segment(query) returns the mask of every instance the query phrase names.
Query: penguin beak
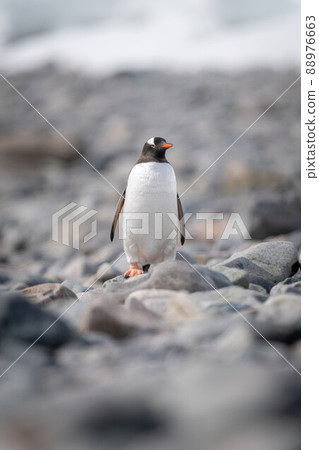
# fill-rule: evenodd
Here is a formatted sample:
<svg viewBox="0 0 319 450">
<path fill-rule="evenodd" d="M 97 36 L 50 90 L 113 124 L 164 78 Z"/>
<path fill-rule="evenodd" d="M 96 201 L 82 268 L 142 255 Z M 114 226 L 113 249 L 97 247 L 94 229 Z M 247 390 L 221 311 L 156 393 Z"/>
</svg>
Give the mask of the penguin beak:
<svg viewBox="0 0 319 450">
<path fill-rule="evenodd" d="M 160 147 L 162 148 L 166 148 L 164 149 L 170 148 L 174 145 L 173 144 L 167 143 L 165 144 L 164 144 Z"/>
</svg>

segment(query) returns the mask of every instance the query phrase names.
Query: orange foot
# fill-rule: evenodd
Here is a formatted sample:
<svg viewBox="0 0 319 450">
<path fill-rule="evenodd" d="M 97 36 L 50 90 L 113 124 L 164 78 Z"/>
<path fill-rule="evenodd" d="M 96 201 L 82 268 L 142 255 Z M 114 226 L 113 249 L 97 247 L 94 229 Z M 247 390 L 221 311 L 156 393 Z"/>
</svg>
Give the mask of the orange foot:
<svg viewBox="0 0 319 450">
<path fill-rule="evenodd" d="M 131 263 L 130 266 L 129 270 L 128 270 L 124 273 L 124 277 L 127 278 L 132 277 L 143 274 L 145 272 L 139 268 L 137 263 Z"/>
</svg>

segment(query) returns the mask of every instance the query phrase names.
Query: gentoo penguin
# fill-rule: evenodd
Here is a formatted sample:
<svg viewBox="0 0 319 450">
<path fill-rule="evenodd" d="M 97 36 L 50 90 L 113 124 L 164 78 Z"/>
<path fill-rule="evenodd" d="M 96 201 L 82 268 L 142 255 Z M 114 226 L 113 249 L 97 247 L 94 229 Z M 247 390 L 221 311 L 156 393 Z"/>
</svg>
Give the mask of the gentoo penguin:
<svg viewBox="0 0 319 450">
<path fill-rule="evenodd" d="M 179 225 L 181 245 L 184 245 L 185 237 L 182 206 L 177 192 L 176 179 L 173 168 L 166 158 L 166 151 L 173 146 L 160 137 L 152 137 L 145 143 L 139 158 L 129 174 L 127 185 L 118 204 L 113 221 L 110 236 L 112 242 L 120 213 L 123 208 L 122 227 L 125 253 L 130 267 L 124 274 L 126 278 L 141 274 L 148 270 L 150 265 L 161 262 L 175 259 L 178 237 L 175 226 Z M 141 228 L 141 220 L 145 222 Z"/>
</svg>

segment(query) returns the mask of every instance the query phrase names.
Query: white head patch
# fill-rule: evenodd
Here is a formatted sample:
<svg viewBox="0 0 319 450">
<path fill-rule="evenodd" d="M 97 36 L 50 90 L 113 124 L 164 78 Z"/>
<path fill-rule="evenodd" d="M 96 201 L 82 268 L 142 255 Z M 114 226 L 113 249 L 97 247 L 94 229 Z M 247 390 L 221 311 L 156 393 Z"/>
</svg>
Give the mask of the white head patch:
<svg viewBox="0 0 319 450">
<path fill-rule="evenodd" d="M 154 146 L 155 144 L 154 139 L 156 138 L 154 137 L 150 138 L 147 142 L 148 144 Z"/>
</svg>

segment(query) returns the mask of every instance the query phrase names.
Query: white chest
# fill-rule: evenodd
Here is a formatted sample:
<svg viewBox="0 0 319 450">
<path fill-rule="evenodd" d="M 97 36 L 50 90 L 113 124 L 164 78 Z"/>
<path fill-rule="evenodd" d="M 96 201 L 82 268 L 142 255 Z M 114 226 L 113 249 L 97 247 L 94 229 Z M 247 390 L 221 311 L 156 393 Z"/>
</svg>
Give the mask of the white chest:
<svg viewBox="0 0 319 450">
<path fill-rule="evenodd" d="M 165 194 L 176 194 L 176 179 L 174 171 L 171 165 L 167 163 L 147 162 L 149 163 L 141 163 L 134 166 L 129 176 L 127 187 L 127 194 L 132 194 L 136 195 L 150 193 L 162 195 Z"/>
</svg>

